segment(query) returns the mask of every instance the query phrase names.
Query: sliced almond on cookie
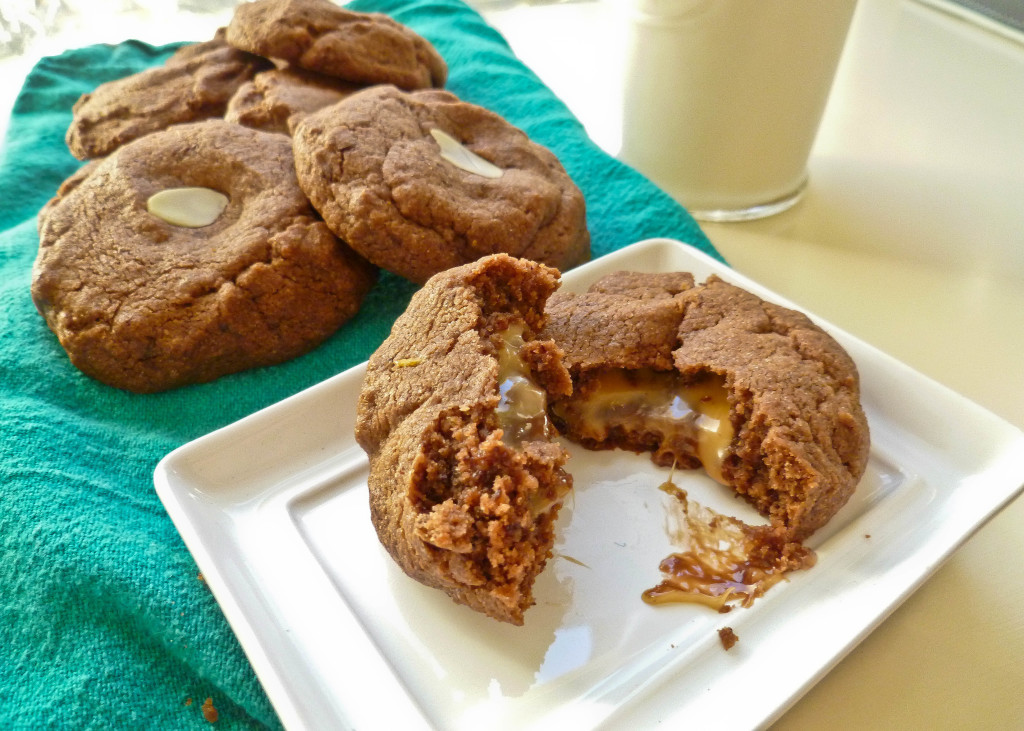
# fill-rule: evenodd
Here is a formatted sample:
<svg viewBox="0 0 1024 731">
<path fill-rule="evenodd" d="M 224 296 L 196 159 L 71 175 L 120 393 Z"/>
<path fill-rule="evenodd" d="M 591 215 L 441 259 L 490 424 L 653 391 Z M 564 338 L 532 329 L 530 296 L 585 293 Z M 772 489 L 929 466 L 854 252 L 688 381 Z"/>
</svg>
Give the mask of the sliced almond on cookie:
<svg viewBox="0 0 1024 731">
<path fill-rule="evenodd" d="M 430 133 L 437 142 L 441 151 L 441 157 L 464 171 L 484 177 L 494 179 L 503 176 L 503 170 L 470 150 L 448 134 L 436 128 L 430 130 Z"/>
<path fill-rule="evenodd" d="M 150 197 L 147 202 L 147 208 L 150 213 L 173 225 L 190 228 L 198 228 L 210 225 L 220 216 L 229 201 L 228 197 L 213 189 L 202 187 L 182 187 L 163 190 Z"/>
</svg>

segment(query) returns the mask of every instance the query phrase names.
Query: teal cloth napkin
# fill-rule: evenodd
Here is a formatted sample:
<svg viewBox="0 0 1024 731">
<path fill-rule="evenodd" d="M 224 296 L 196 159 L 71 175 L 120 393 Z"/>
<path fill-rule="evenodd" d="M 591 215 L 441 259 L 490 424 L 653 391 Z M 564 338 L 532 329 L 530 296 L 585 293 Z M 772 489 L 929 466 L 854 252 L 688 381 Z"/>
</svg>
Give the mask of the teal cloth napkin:
<svg viewBox="0 0 1024 731">
<path fill-rule="evenodd" d="M 31 269 L 37 251 L 36 212 L 78 164 L 62 142 L 76 98 L 99 84 L 162 62 L 173 50 L 130 41 L 116 46 L 92 46 L 42 60 L 30 74 L 15 104 L 0 165 L 0 406 L 0 728 L 206 728 L 201 703 L 211 697 L 221 728 L 277 727 L 280 723 L 211 593 L 154 492 L 152 474 L 159 459 L 174 448 L 364 361 L 385 336 L 414 289 L 393 275 L 383 276 L 358 316 L 316 351 L 286 364 L 237 374 L 210 383 L 153 395 L 132 395 L 93 381 L 73 367 L 29 299 Z M 450 64 L 449 88 L 460 97 L 495 110 L 555 152 L 586 196 L 595 257 L 650 236 L 681 238 L 718 257 L 689 214 L 640 175 L 600 151 L 560 101 L 513 54 L 500 35 L 459 0 L 355 0 L 353 9 L 386 12 L 431 40 Z"/>
</svg>

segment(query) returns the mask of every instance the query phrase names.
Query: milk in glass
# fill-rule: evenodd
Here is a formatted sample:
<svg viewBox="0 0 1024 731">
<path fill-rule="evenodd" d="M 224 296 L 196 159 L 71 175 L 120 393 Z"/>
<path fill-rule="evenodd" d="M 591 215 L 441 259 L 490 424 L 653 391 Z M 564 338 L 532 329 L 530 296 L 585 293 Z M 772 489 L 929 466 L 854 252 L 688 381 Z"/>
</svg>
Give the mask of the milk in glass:
<svg viewBox="0 0 1024 731">
<path fill-rule="evenodd" d="M 740 220 L 764 216 L 788 208 L 799 198 L 807 179 L 807 163 L 845 40 L 856 0 L 634 0 L 624 102 L 622 157 L 683 203 L 695 216 L 708 220 Z"/>
</svg>

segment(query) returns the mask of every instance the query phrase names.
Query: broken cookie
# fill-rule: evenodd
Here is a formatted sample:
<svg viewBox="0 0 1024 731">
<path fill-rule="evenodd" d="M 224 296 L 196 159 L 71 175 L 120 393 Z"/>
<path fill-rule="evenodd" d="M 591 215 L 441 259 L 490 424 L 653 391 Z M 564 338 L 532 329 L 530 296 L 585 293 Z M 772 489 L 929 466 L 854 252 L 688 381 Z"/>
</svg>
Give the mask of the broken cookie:
<svg viewBox="0 0 1024 731">
<path fill-rule="evenodd" d="M 770 303 L 714 276 L 697 286 L 689 275 L 618 273 L 601 280 L 586 294 L 557 293 L 548 304 L 548 324 L 543 334 L 561 346 L 575 385 L 571 396 L 556 398 L 551 408 L 566 436 L 594 449 L 619 448 L 651 452 L 655 463 L 691 468 L 703 466 L 713 478 L 731 487 L 769 519 L 780 539 L 801 542 L 828 521 L 849 499 L 866 467 L 869 443 L 868 425 L 860 403 L 857 367 L 838 343 L 801 313 Z"/>
<path fill-rule="evenodd" d="M 547 397 L 567 394 L 571 384 L 555 344 L 535 338 L 544 324 L 543 305 L 559 281 L 557 271 L 530 261 L 497 254 L 433 276 L 418 293 L 370 360 L 358 403 L 356 438 L 370 459 L 369 491 L 372 520 L 381 541 L 401 568 L 414 579 L 444 591 L 454 600 L 502 621 L 522 625 L 524 611 L 533 604 L 532 585 L 551 554 L 556 516 L 572 481 L 563 468 L 568 453 L 558 444 L 547 414 Z"/>
</svg>

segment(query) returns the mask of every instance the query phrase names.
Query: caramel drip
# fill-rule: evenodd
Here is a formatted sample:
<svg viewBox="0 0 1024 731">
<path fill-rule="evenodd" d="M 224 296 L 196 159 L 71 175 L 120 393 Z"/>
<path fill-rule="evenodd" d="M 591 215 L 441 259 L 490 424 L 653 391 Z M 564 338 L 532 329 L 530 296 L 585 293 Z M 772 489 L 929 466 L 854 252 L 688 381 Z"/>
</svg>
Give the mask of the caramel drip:
<svg viewBox="0 0 1024 731">
<path fill-rule="evenodd" d="M 702 603 L 720 612 L 727 611 L 729 601 L 739 601 L 744 606 L 750 606 L 754 600 L 783 578 L 783 573 L 770 566 L 760 567 L 749 561 L 722 562 L 719 558 L 709 559 L 705 551 L 688 551 L 683 553 L 674 553 L 663 559 L 659 567 L 663 575 L 663 581 L 642 594 L 643 600 L 650 604 L 683 603 Z"/>
<path fill-rule="evenodd" d="M 676 498 L 679 509 L 679 529 L 676 536 L 685 548 L 666 557 L 659 566 L 662 576 L 662 582 L 642 594 L 643 601 L 654 605 L 683 602 L 704 604 L 720 612 L 730 611 L 732 602 L 747 607 L 783 578 L 787 570 L 804 565 L 807 561 L 795 563 L 773 551 L 761 551 L 762 532 L 734 518 L 721 515 L 688 500 L 686 493 L 669 481 L 660 488 Z"/>
</svg>

